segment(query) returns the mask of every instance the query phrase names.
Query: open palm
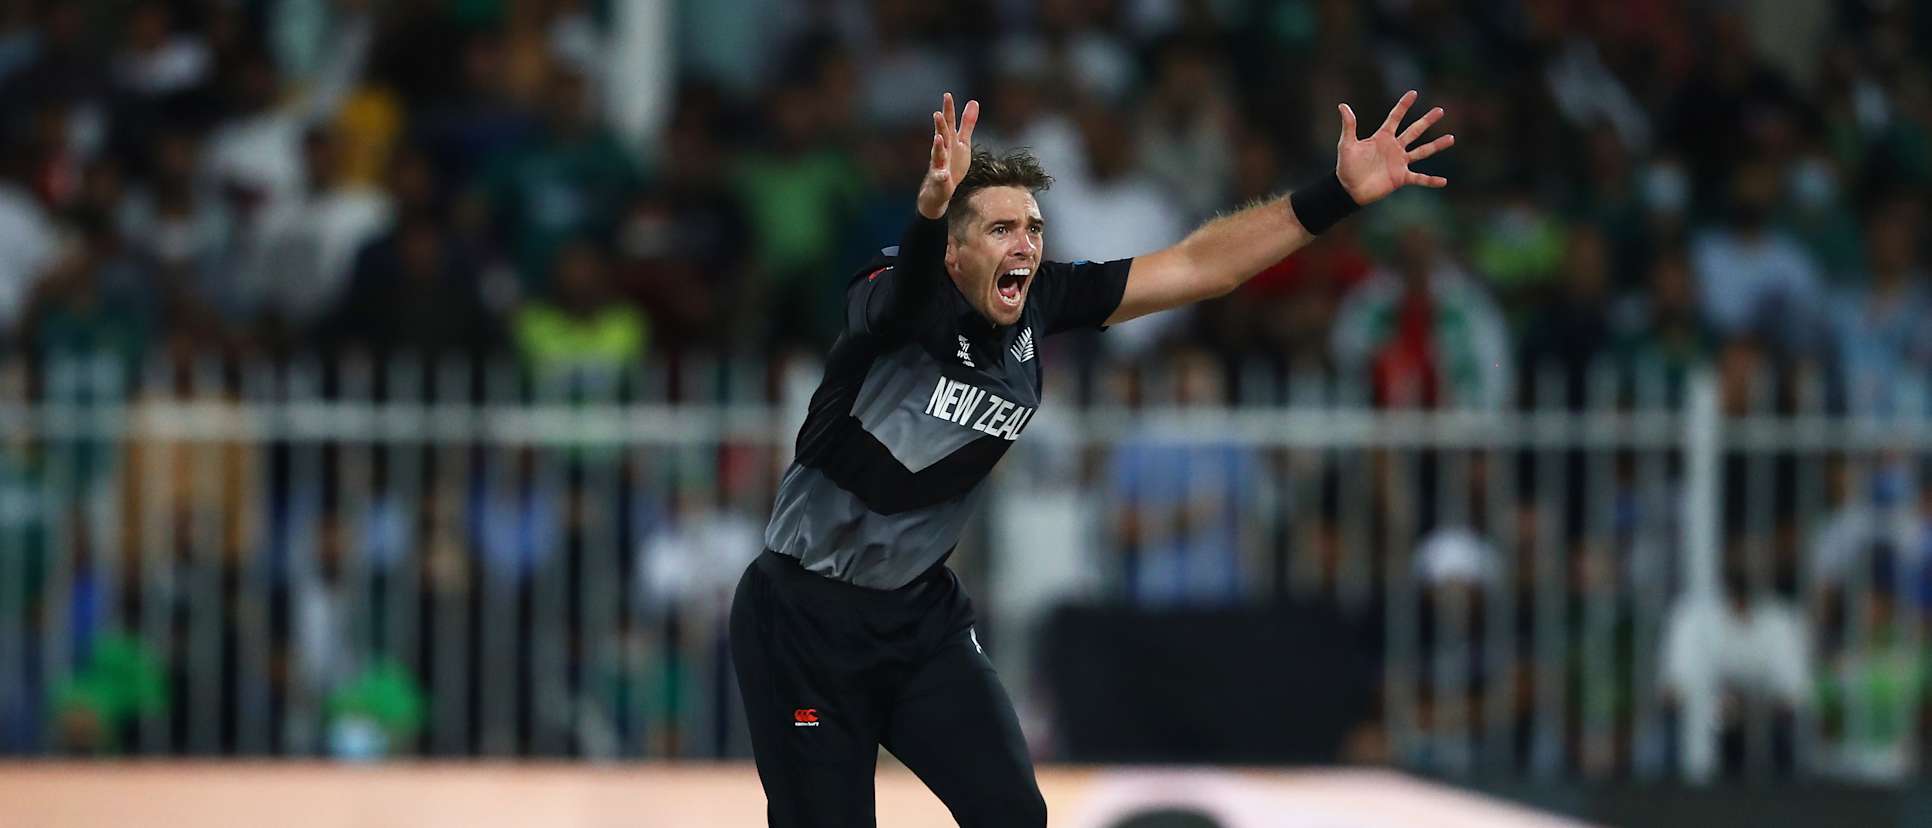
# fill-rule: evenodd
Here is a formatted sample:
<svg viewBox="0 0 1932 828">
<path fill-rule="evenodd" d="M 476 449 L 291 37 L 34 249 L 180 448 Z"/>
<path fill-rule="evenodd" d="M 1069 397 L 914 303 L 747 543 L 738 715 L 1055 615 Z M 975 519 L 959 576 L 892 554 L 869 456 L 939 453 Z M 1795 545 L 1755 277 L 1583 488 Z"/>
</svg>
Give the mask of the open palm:
<svg viewBox="0 0 1932 828">
<path fill-rule="evenodd" d="M 1382 199 L 1403 186 L 1414 185 L 1439 188 L 1449 183 L 1445 178 L 1417 173 L 1408 168 L 1410 163 L 1423 160 L 1454 144 L 1454 135 L 1445 135 L 1413 149 L 1409 148 L 1441 118 L 1444 112 L 1440 107 L 1434 108 L 1397 134 L 1397 128 L 1418 95 L 1412 90 L 1403 95 L 1377 130 L 1366 139 L 1358 139 L 1356 116 L 1347 104 L 1338 105 L 1342 120 L 1342 129 L 1338 145 L 1336 173 L 1344 188 L 1357 203 L 1363 205 Z"/>
<path fill-rule="evenodd" d="M 943 95 L 941 110 L 933 112 L 934 135 L 927 173 L 917 197 L 919 211 L 929 218 L 937 218 L 943 214 L 952 194 L 969 170 L 972 153 L 972 136 L 979 114 L 978 101 L 968 101 L 955 121 L 953 97 L 949 91 Z"/>
</svg>

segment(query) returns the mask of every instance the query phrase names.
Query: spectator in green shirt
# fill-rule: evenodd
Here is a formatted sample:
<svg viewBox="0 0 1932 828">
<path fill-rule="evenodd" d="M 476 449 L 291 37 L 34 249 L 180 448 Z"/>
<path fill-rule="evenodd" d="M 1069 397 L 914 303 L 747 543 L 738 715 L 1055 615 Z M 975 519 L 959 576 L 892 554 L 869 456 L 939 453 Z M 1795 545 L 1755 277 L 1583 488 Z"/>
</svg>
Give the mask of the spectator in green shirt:
<svg viewBox="0 0 1932 828">
<path fill-rule="evenodd" d="M 770 142 L 739 157 L 731 176 L 746 207 L 751 234 L 754 301 L 761 307 L 785 309 L 762 315 L 767 323 L 781 327 L 762 332 L 764 338 L 778 342 L 829 344 L 842 322 L 840 292 L 825 289 L 824 274 L 833 268 L 841 251 L 836 246 L 846 223 L 853 217 L 864 194 L 863 172 L 847 150 L 824 141 L 825 126 L 818 107 L 818 90 L 812 85 L 794 82 L 776 91 L 768 103 Z"/>
<path fill-rule="evenodd" d="M 611 229 L 640 179 L 632 159 L 593 109 L 588 82 L 581 74 L 560 69 L 547 90 L 549 109 L 544 130 L 529 141 L 494 161 L 486 174 L 486 192 L 526 292 L 538 292 L 539 278 L 548 273 L 555 254 L 571 237 L 587 233 L 600 236 Z"/>
<path fill-rule="evenodd" d="M 605 256 L 595 244 L 581 239 L 567 243 L 558 256 L 551 298 L 529 302 L 516 313 L 513 324 L 517 352 L 540 379 L 567 378 L 573 381 L 613 379 L 644 356 L 649 334 L 648 320 L 636 308 L 613 301 Z"/>
<path fill-rule="evenodd" d="M 141 721 L 167 711 L 169 696 L 166 675 L 160 659 L 144 642 L 120 634 L 103 635 L 93 646 L 86 665 L 52 691 L 57 743 L 69 751 L 87 754 L 116 754 L 126 742 L 131 729 Z"/>
<path fill-rule="evenodd" d="M 1862 589 L 1846 589 L 1844 597 L 1856 596 L 1840 619 L 1857 616 L 1856 635 L 1841 635 L 1847 646 L 1826 659 L 1817 689 L 1824 728 L 1829 744 L 1825 765 L 1832 774 L 1866 782 L 1899 783 L 1913 778 L 1919 765 L 1919 735 L 1926 710 L 1927 690 L 1932 687 L 1932 664 L 1922 644 L 1922 632 L 1910 628 L 1920 622 L 1914 601 L 1899 602 L 1902 587 L 1907 593 L 1918 588 L 1917 569 L 1903 566 L 1900 558 L 1888 544 L 1878 544 L 1870 551 L 1869 570 Z"/>
<path fill-rule="evenodd" d="M 330 752 L 338 759 L 369 760 L 410 752 L 410 744 L 420 729 L 426 713 L 427 702 L 415 677 L 392 659 L 375 664 L 331 695 L 327 703 Z"/>
</svg>

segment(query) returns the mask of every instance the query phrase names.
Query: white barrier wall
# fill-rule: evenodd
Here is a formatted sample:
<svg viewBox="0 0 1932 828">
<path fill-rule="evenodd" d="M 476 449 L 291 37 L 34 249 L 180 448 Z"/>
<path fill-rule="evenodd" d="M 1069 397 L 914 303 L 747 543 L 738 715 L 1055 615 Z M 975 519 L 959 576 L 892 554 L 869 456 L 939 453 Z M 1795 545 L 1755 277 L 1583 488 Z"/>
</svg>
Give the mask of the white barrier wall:
<svg viewBox="0 0 1932 828">
<path fill-rule="evenodd" d="M 209 828 L 495 828 L 598 828 L 624 826 L 733 828 L 765 825 L 762 796 L 753 769 L 745 764 L 613 766 L 499 764 L 350 766 L 291 763 L 0 764 L 0 823 L 45 828 L 95 828 L 125 825 L 191 825 Z M 1403 828 L 1424 824 L 1441 828 L 1557 828 L 1581 824 L 1386 771 L 1230 771 L 1171 769 L 1046 768 L 1040 777 L 1052 824 L 1069 828 L 1105 828 L 1146 809 L 1185 807 L 1210 816 L 1227 828 Z M 878 780 L 878 824 L 895 828 L 948 828 L 955 824 L 940 803 L 906 770 L 884 770 Z"/>
</svg>

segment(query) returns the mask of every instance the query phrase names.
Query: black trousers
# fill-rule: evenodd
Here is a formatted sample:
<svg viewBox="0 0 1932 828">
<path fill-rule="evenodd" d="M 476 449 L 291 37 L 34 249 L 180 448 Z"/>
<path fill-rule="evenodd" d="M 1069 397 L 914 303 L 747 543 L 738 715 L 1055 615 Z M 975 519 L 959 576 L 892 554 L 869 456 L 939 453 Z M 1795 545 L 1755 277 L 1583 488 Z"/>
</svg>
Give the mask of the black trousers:
<svg viewBox="0 0 1932 828">
<path fill-rule="evenodd" d="M 747 569 L 736 590 L 730 616 L 730 640 L 758 770 L 768 803 L 768 822 L 775 828 L 876 826 L 874 780 L 878 747 L 882 745 L 916 774 L 949 809 L 960 826 L 1045 827 L 1046 810 L 1011 702 L 973 634 L 973 608 L 953 572 L 941 563 L 898 591 L 872 590 L 818 576 L 803 569 L 795 559 L 766 550 Z"/>
</svg>

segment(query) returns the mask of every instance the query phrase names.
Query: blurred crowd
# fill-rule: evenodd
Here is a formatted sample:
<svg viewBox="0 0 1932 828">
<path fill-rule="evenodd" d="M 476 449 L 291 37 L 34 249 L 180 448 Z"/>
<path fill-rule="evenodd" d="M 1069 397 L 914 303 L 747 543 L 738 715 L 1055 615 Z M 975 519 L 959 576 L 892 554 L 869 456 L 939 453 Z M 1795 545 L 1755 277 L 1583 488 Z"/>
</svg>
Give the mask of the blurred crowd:
<svg viewBox="0 0 1932 828">
<path fill-rule="evenodd" d="M 1044 198 L 1052 258 L 1117 258 L 1167 245 L 1210 216 L 1309 179 L 1332 164 L 1337 101 L 1374 113 L 1410 87 L 1448 111 L 1458 150 L 1425 165 L 1453 181 L 1446 193 L 1405 193 L 1267 271 L 1228 299 L 1126 325 L 1075 357 L 1141 356 L 1179 343 L 1204 344 L 1223 360 L 1324 365 L 1370 381 L 1383 402 L 1495 406 L 1519 399 L 1536 368 L 1641 358 L 1677 369 L 1719 358 L 1814 371 L 1832 380 L 1833 400 L 1862 411 L 1917 406 L 1932 350 L 1923 284 L 1924 197 L 1932 183 L 1932 79 L 1922 58 L 1932 19 L 1908 3 L 1797 0 L 1688 3 L 1156 0 L 761 0 L 669 4 L 667 77 L 623 77 L 611 4 L 582 0 L 11 2 L 0 5 L 0 230 L 11 253 L 0 266 L 0 338 L 31 353 L 105 349 L 137 359 L 157 353 L 510 352 L 531 366 L 595 368 L 696 351 L 764 353 L 821 349 L 836 332 L 842 276 L 903 227 L 933 104 L 943 89 L 985 102 L 982 144 L 1032 147 L 1058 180 Z M 613 128 L 612 102 L 642 83 L 664 87 L 658 113 Z"/>
<path fill-rule="evenodd" d="M 664 76 L 626 76 L 615 4 L 593 0 L 0 0 L 0 340 L 9 356 L 105 351 L 129 365 L 208 354 L 226 357 L 508 355 L 538 376 L 604 376 L 718 352 L 770 358 L 821 351 L 838 331 L 843 280 L 905 226 L 940 91 L 983 101 L 982 145 L 1031 147 L 1057 181 L 1042 197 L 1050 259 L 1118 259 L 1168 245 L 1208 218 L 1330 169 L 1342 100 L 1367 119 L 1414 87 L 1459 143 L 1421 166 L 1452 184 L 1378 204 L 1223 299 L 1051 344 L 1055 363 L 1080 366 L 1088 400 L 1216 405 L 1304 368 L 1355 380 L 1375 404 L 1493 408 L 1587 402 L 1586 369 L 1609 363 L 1676 380 L 1715 366 L 1727 413 L 1743 413 L 1759 393 L 1790 409 L 1816 387 L 1831 410 L 1875 417 L 1922 416 L 1932 393 L 1932 300 L 1925 278 L 1932 137 L 1932 14 L 1905 2 L 1808 0 L 1451 3 L 1446 0 L 690 0 L 665 4 Z M 1798 532 L 1796 459 L 1725 459 L 1723 488 L 1735 505 L 1768 480 L 1761 512 L 1726 512 L 1722 588 L 1671 606 L 1681 473 L 1624 456 L 1587 492 L 1583 460 L 1422 456 L 1417 484 L 1370 457 L 1365 509 L 1335 466 L 1307 474 L 1301 454 L 1144 441 L 1103 448 L 1081 472 L 1118 507 L 1104 518 L 1119 596 L 1144 607 L 1225 606 L 1256 592 L 1246 560 L 1256 524 L 1280 582 L 1313 583 L 1374 624 L 1386 608 L 1349 587 L 1413 565 L 1426 620 L 1423 641 L 1480 639 L 1485 624 L 1515 628 L 1523 663 L 1501 671 L 1476 647 L 1457 681 L 1418 690 L 1421 729 L 1476 728 L 1490 687 L 1520 683 L 1508 747 L 1528 765 L 1596 770 L 1668 765 L 1674 742 L 1614 688 L 1648 675 L 1671 719 L 1688 699 L 1722 696 L 1726 725 L 1774 722 L 1726 762 L 1777 764 L 1804 731 L 1837 740 L 1844 774 L 1884 779 L 1916 768 L 1926 659 L 1883 631 L 1932 596 L 1932 504 L 1912 456 L 1834 459 L 1814 536 Z M 580 451 L 563 475 L 526 452 L 489 466 L 462 451 L 417 459 L 448 488 L 405 502 L 402 465 L 331 446 L 306 461 L 286 444 L 224 449 L 212 484 L 188 473 L 150 495 L 175 446 L 129 446 L 118 485 L 30 522 L 87 550 L 99 503 L 116 502 L 128 526 L 165 511 L 180 538 L 133 537 L 125 550 L 220 548 L 151 565 L 175 575 L 127 585 L 128 627 L 161 594 L 150 626 L 189 629 L 205 595 L 226 594 L 221 687 L 274 676 L 273 710 L 318 712 L 329 731 L 275 736 L 274 748 L 365 755 L 398 749 L 668 754 L 724 720 L 688 722 L 722 590 L 754 546 L 776 452 L 724 446 L 691 463 L 693 486 Z M 89 642 L 69 677 L 0 707 L 0 750 L 112 750 L 138 738 L 232 750 L 248 731 L 247 706 L 208 730 L 189 721 L 187 659 L 113 635 L 114 584 L 77 576 L 68 601 Z M 502 642 L 519 675 L 508 741 L 439 741 L 423 734 L 426 669 L 351 657 L 353 640 L 427 666 L 429 629 L 453 630 L 477 663 Z M 568 611 L 643 613 L 640 631 L 596 641 L 570 625 L 560 648 L 482 608 L 540 613 L 542 577 L 575 583 L 606 564 L 635 586 L 569 592 Z M 1433 736 L 1358 755 L 1455 768 L 1481 763 Z M 276 550 L 257 617 L 239 585 L 255 542 Z M 1653 598 L 1651 631 L 1590 619 L 1595 600 L 1626 610 Z M 367 613 L 357 586 L 420 597 L 412 610 Z M 1545 617 L 1577 640 L 1577 658 L 1544 660 Z M 1565 564 L 1497 551 L 1545 531 Z M 1532 700 L 1554 681 L 1579 701 L 1547 722 Z M 541 718 L 594 691 L 615 714 Z M 247 623 L 267 623 L 278 648 L 251 665 Z M 662 107 L 619 119 L 640 85 L 662 87 Z M 22 453 L 0 452 L 0 483 L 34 478 Z M 540 658 L 562 651 L 569 687 L 543 685 Z M 48 385 L 30 370 L 0 376 L 9 397 Z M 1432 494 L 1452 479 L 1472 492 L 1455 515 Z M 472 689 L 453 731 L 498 701 Z M 1267 499 L 1314 503 L 1305 514 L 1270 514 Z M 1575 603 L 1539 616 L 1551 584 Z M 175 711 L 159 736 L 129 723 Z M 7 573 L 39 584 L 56 563 Z M 1547 734 L 1605 733 L 1552 747 Z M 1401 549 L 1390 521 L 1422 540 Z M 1572 381 L 1542 388 L 1545 367 Z"/>
</svg>

